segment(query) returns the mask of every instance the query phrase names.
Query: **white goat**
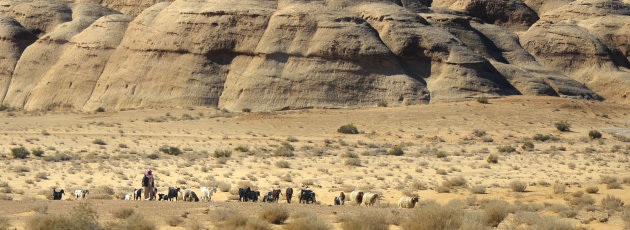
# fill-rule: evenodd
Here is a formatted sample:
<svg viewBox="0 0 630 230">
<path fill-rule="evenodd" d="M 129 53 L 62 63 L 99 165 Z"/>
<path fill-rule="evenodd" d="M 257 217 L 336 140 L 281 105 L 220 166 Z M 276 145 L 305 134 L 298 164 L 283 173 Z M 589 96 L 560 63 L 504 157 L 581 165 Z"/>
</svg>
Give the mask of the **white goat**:
<svg viewBox="0 0 630 230">
<path fill-rule="evenodd" d="M 214 187 L 211 189 L 207 187 L 202 187 L 200 188 L 201 194 L 201 201 L 203 202 L 207 202 L 211 201 L 211 198 L 213 194 L 217 191 L 217 187 Z"/>
</svg>

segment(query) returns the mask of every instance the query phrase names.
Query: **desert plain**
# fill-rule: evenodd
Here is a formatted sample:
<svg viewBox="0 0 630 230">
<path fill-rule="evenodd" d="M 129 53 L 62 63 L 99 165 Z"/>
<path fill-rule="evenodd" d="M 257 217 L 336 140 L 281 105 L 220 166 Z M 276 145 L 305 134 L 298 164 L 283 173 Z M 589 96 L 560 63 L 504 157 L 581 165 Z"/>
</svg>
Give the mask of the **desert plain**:
<svg viewBox="0 0 630 230">
<path fill-rule="evenodd" d="M 147 226 L 162 229 L 301 229 L 295 222 L 306 221 L 306 226 L 336 229 L 367 229 L 361 224 L 369 224 L 374 229 L 433 229 L 428 225 L 415 225 L 435 209 L 453 211 L 452 219 L 462 222 L 461 229 L 627 229 L 630 180 L 628 157 L 630 150 L 630 105 L 552 97 L 511 96 L 490 99 L 488 103 L 470 101 L 356 109 L 310 109 L 268 112 L 230 111 L 207 107 L 144 108 L 124 111 L 81 112 L 4 110 L 0 117 L 0 229 L 25 229 L 47 216 L 75 218 L 81 208 L 94 211 L 101 226 L 109 226 L 126 221 L 122 209 L 131 212 Z M 210 202 L 122 200 L 140 186 L 142 176 L 147 167 L 154 171 L 158 193 L 165 193 L 169 187 L 187 188 L 197 192 L 201 186 L 219 187 Z M 246 185 L 265 194 L 273 189 L 283 189 L 279 204 L 238 202 L 237 189 Z M 376 193 L 380 195 L 373 207 L 348 203 L 341 206 L 333 206 L 333 198 L 343 191 L 347 195 L 354 190 Z M 260 215 L 272 209 L 287 212 L 289 217 L 280 224 L 270 224 Z M 312 189 L 317 196 L 316 204 L 299 204 L 296 199 L 300 189 Z M 420 200 L 413 209 L 398 208 L 398 199 L 404 195 L 418 196 Z M 358 134 L 339 133 L 337 128 L 350 123 L 358 129 Z M 239 215 L 248 223 L 231 225 L 224 215 Z M 12 150 L 22 147 L 31 153 L 23 159 L 13 156 Z M 62 200 L 51 200 L 52 188 L 66 190 Z M 296 193 L 290 205 L 284 198 L 284 189 L 292 187 Z M 86 189 L 90 191 L 86 198 L 76 200 L 74 189 Z M 571 128 L 563 132 L 556 128 L 557 122 L 567 122 Z M 165 147 L 175 147 L 182 152 L 178 155 L 168 155 Z M 588 136 L 593 130 L 601 133 L 601 139 Z"/>
</svg>

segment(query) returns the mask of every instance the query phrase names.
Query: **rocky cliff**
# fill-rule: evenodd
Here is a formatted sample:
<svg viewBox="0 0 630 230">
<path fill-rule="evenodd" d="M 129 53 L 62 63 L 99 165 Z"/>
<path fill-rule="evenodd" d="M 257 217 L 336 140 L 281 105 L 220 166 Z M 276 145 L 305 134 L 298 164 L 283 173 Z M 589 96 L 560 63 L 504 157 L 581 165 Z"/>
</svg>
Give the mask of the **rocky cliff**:
<svg viewBox="0 0 630 230">
<path fill-rule="evenodd" d="M 134 0 L 0 0 L 0 101 L 10 106 L 31 110 L 46 109 L 93 110 L 97 108 L 120 109 L 161 106 L 211 106 L 233 110 L 248 108 L 255 110 L 271 110 L 316 107 L 369 107 L 383 101 L 391 105 L 400 105 L 471 99 L 479 96 L 526 95 L 545 95 L 611 101 L 625 103 L 630 92 L 629 50 L 630 8 L 628 1 L 610 0 L 338 0 Z"/>
</svg>

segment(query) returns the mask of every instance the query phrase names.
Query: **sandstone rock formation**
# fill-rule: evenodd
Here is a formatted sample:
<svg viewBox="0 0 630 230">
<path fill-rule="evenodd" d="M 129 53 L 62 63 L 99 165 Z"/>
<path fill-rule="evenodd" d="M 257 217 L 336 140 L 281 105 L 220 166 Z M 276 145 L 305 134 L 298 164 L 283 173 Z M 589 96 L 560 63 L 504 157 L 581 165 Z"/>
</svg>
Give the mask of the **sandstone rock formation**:
<svg viewBox="0 0 630 230">
<path fill-rule="evenodd" d="M 630 4 L 619 0 L 508 0 L 244 0 L 240 1 L 222 0 L 71 0 L 0 0 L 0 99 L 2 103 L 29 110 L 46 109 L 66 109 L 91 111 L 97 108 L 116 109 L 145 107 L 202 105 L 230 109 L 275 110 L 314 107 L 369 107 L 385 100 L 390 106 L 470 99 L 481 95 L 543 95 L 625 102 L 630 89 L 628 52 Z"/>
</svg>

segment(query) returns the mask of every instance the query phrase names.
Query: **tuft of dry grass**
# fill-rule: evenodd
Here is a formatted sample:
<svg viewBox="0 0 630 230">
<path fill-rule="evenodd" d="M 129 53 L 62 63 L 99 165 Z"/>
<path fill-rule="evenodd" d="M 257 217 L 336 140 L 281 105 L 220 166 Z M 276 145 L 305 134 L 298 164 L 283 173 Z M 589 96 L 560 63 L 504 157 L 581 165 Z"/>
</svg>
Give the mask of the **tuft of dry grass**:
<svg viewBox="0 0 630 230">
<path fill-rule="evenodd" d="M 514 221 L 512 225 L 515 226 L 530 226 L 526 229 L 542 229 L 565 230 L 574 230 L 575 226 L 571 222 L 555 218 L 550 216 L 540 215 L 536 213 L 532 212 L 517 212 L 514 216 Z"/>
<path fill-rule="evenodd" d="M 287 161 L 282 160 L 280 161 L 275 162 L 275 166 L 279 168 L 290 168 L 290 163 Z"/>
<path fill-rule="evenodd" d="M 181 217 L 177 216 L 171 216 L 166 219 L 166 223 L 170 226 L 174 227 L 179 226 L 183 223 L 183 219 Z"/>
<path fill-rule="evenodd" d="M 462 209 L 448 206 L 441 206 L 436 203 L 432 203 L 421 207 L 414 213 L 407 218 L 401 225 L 402 229 L 407 230 L 446 230 L 459 229 L 463 225 L 464 213 Z"/>
<path fill-rule="evenodd" d="M 263 230 L 272 229 L 270 225 L 260 219 L 254 218 L 248 218 L 241 214 L 236 211 L 229 209 L 220 209 L 215 211 L 211 213 L 211 218 L 213 221 L 214 226 L 218 229 L 250 229 Z"/>
<path fill-rule="evenodd" d="M 277 205 L 274 205 L 263 208 L 261 215 L 261 218 L 273 224 L 283 224 L 289 217 L 289 213 L 287 209 L 281 206 Z"/>
<path fill-rule="evenodd" d="M 54 230 L 77 229 L 100 229 L 102 228 L 98 222 L 98 217 L 96 211 L 87 203 L 81 203 L 73 209 L 69 216 L 53 215 L 36 215 L 27 220 L 26 229 L 31 230 Z"/>
<path fill-rule="evenodd" d="M 501 200 L 485 200 L 481 202 L 484 214 L 485 214 L 485 220 L 488 225 L 495 227 L 499 225 L 509 214 L 514 212 L 515 207 L 505 201 Z"/>
<path fill-rule="evenodd" d="M 566 185 L 556 182 L 552 187 L 553 191 L 553 194 L 564 194 L 566 189 Z"/>
<path fill-rule="evenodd" d="M 342 222 L 342 228 L 345 230 L 362 230 L 366 229 L 373 230 L 389 230 L 389 225 L 385 216 L 379 213 L 375 212 L 368 212 L 364 211 L 354 215 L 350 215 L 341 217 L 340 221 Z"/>
<path fill-rule="evenodd" d="M 486 188 L 484 186 L 480 185 L 475 185 L 470 188 L 471 193 L 476 194 L 485 194 L 486 192 Z"/>
<path fill-rule="evenodd" d="M 0 230 L 9 230 L 11 226 L 9 219 L 5 217 L 0 217 Z"/>
<path fill-rule="evenodd" d="M 589 186 L 591 187 L 587 187 L 585 190 L 587 193 L 594 194 L 598 193 L 599 189 L 597 186 Z"/>
<path fill-rule="evenodd" d="M 527 184 L 527 183 L 517 180 L 513 180 L 515 181 L 510 182 L 509 186 L 513 192 L 525 192 L 528 185 Z"/>
<path fill-rule="evenodd" d="M 135 213 L 125 218 L 113 221 L 106 224 L 106 229 L 119 230 L 153 230 L 158 229 L 153 222 L 146 219 L 141 215 L 137 213 Z"/>
<path fill-rule="evenodd" d="M 611 195 L 607 195 L 606 197 L 602 198 L 601 203 L 604 208 L 608 210 L 619 210 L 624 204 L 620 199 L 616 197 Z"/>
<path fill-rule="evenodd" d="M 112 216 L 113 214 L 114 218 L 121 219 L 126 219 L 132 215 L 134 214 L 134 210 L 131 208 L 124 208 L 120 209 L 112 211 Z"/>
<path fill-rule="evenodd" d="M 324 221 L 320 219 L 313 213 L 296 213 L 293 218 L 295 218 L 291 222 L 284 226 L 283 230 L 327 230 L 332 229 L 330 225 Z"/>
</svg>

